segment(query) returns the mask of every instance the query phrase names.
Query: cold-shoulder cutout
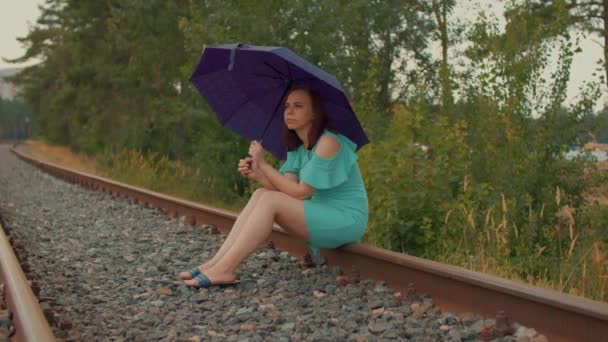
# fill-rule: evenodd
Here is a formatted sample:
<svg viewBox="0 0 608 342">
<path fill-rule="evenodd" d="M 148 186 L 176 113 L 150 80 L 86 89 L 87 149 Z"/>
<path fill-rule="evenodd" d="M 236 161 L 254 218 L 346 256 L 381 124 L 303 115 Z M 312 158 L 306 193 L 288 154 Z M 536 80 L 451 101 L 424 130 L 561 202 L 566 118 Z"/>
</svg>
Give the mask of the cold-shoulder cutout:
<svg viewBox="0 0 608 342">
<path fill-rule="evenodd" d="M 327 134 L 320 137 L 317 145 L 315 149 L 314 148 L 314 153 L 318 155 L 319 157 L 328 159 L 335 157 L 338 153 L 341 146 L 340 142 L 338 141 L 337 137 Z"/>
<path fill-rule="evenodd" d="M 308 162 L 304 164 L 300 170 L 300 181 L 309 185 L 316 189 L 329 189 L 340 185 L 347 180 L 358 158 L 354 149 L 355 145 L 351 143 L 345 138 L 341 137 L 334 133 L 329 132 L 321 138 L 329 137 L 330 140 L 326 139 L 320 140 L 316 149 Z M 317 153 L 324 143 L 327 143 L 327 150 L 321 149 L 321 153 L 330 156 L 326 158 Z M 337 152 L 329 151 L 331 147 L 335 148 L 334 142 L 338 147 Z"/>
</svg>

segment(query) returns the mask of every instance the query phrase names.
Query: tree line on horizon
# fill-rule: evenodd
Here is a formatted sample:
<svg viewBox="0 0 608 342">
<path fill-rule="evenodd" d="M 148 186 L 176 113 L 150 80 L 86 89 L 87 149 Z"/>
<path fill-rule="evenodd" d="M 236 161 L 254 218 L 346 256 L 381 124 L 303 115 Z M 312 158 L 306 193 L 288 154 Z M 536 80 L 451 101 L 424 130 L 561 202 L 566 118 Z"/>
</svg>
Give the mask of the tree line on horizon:
<svg viewBox="0 0 608 342">
<path fill-rule="evenodd" d="M 31 123 L 32 125 L 31 113 L 25 104 L 18 100 L 11 100 L 0 98 L 0 140 L 20 140 L 29 138 L 31 135 Z"/>
</svg>

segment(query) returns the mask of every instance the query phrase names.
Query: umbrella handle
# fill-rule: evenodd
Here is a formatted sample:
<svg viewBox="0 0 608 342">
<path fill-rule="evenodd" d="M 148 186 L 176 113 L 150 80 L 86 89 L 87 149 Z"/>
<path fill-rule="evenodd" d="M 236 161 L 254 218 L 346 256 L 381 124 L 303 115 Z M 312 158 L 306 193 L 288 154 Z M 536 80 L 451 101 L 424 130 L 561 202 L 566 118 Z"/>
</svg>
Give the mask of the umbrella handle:
<svg viewBox="0 0 608 342">
<path fill-rule="evenodd" d="M 253 162 L 253 161 L 249 161 L 246 163 L 248 163 L 250 170 Z M 252 158 L 252 155 L 248 154 L 248 157 Z M 262 139 L 260 139 L 259 143 L 262 144 Z"/>
</svg>

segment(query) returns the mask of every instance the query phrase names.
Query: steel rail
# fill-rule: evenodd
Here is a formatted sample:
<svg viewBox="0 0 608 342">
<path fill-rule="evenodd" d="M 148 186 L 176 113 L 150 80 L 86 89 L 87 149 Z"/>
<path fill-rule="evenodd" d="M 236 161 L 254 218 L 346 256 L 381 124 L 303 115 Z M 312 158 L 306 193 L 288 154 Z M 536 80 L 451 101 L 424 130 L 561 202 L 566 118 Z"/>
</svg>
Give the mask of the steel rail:
<svg viewBox="0 0 608 342">
<path fill-rule="evenodd" d="M 362 277 L 385 281 L 388 286 L 405 294 L 412 291 L 412 283 L 415 291 L 431 295 L 435 304 L 444 312 L 464 313 L 469 312 L 492 317 L 501 311 L 511 320 L 535 329 L 553 341 L 603 341 L 608 335 L 608 304 L 566 294 L 444 264 L 361 244 L 352 244 L 336 249 L 321 250 L 328 265 L 338 265 L 346 275 L 354 269 Z M 161 209 L 171 216 L 186 216 L 191 224 L 214 224 L 225 234 L 230 230 L 238 214 L 128 185 L 105 178 L 69 169 L 56 164 L 36 159 L 13 148 L 13 152 L 20 158 L 55 176 L 86 187 L 107 192 L 115 196 L 126 196 L 147 206 Z M 288 251 L 293 255 L 301 258 L 309 251 L 306 246 L 284 232 L 276 224 L 269 239 L 277 248 Z"/>
<path fill-rule="evenodd" d="M 0 280 L 4 283 L 6 302 L 10 312 L 12 313 L 12 323 L 15 329 L 15 333 L 12 338 L 13 341 L 38 342 L 41 341 L 55 341 L 55 338 L 36 297 L 35 296 L 5 234 L 1 222 L 0 225 Z"/>
</svg>

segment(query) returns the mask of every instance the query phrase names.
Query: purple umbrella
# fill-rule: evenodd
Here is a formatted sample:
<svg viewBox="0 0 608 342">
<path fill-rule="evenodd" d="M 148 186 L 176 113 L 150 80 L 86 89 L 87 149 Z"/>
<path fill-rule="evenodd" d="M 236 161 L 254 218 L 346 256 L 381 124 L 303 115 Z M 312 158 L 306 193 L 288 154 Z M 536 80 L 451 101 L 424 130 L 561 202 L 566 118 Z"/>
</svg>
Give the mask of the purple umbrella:
<svg viewBox="0 0 608 342">
<path fill-rule="evenodd" d="M 263 147 L 281 160 L 286 158 L 286 148 L 281 141 L 281 133 L 283 125 L 283 109 L 281 105 L 288 90 L 294 84 L 305 86 L 315 90 L 324 100 L 328 121 L 331 127 L 347 137 L 357 145 L 357 150 L 369 142 L 338 80 L 333 76 L 303 59 L 287 48 L 280 47 L 255 46 L 244 44 L 227 44 L 207 47 L 190 79 L 215 112 L 222 125 L 242 135 L 250 140 L 263 140 Z"/>
</svg>

